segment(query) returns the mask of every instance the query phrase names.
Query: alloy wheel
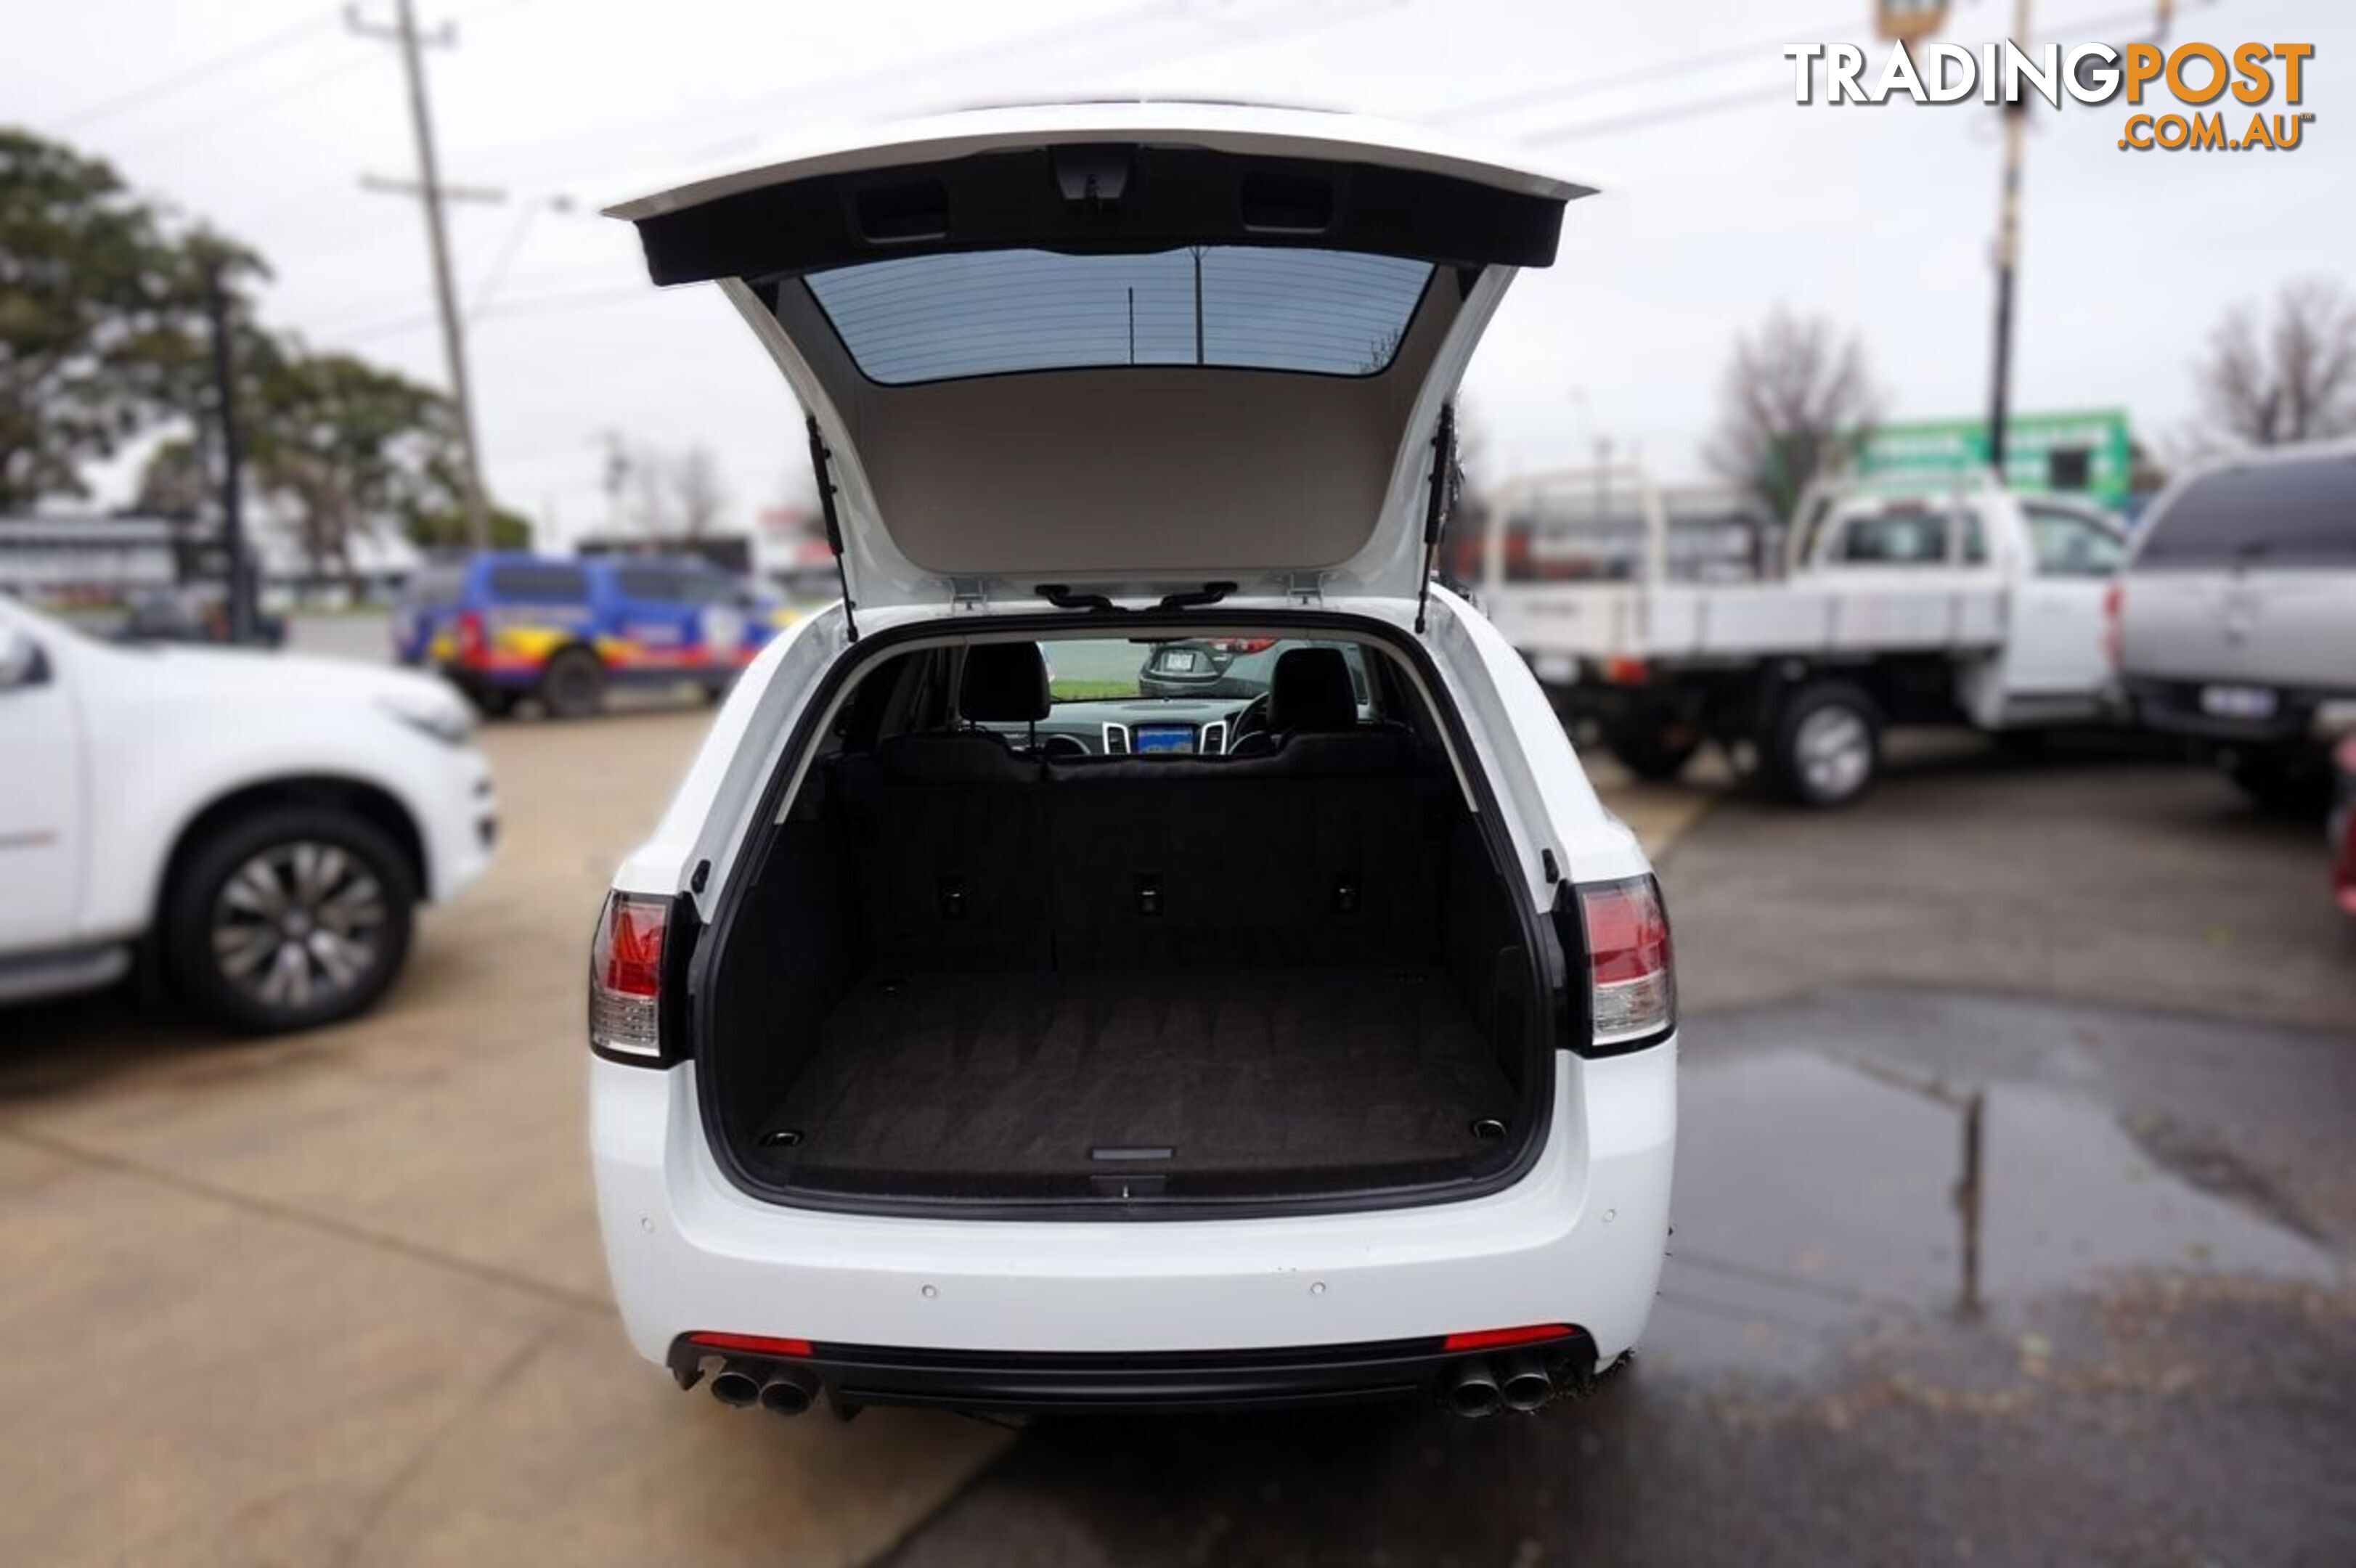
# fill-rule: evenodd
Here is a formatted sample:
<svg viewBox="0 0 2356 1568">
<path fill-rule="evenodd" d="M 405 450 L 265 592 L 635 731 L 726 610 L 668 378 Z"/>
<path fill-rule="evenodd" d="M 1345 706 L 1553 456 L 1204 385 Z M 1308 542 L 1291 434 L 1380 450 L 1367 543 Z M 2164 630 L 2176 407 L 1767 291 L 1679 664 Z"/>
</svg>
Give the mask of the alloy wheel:
<svg viewBox="0 0 2356 1568">
<path fill-rule="evenodd" d="M 335 844 L 305 839 L 271 846 L 248 858 L 222 884 L 212 911 L 211 941 L 216 967 L 230 985 L 270 1008 L 297 1009 L 359 987 L 379 965 L 388 918 L 386 891 L 363 859 Z"/>
</svg>

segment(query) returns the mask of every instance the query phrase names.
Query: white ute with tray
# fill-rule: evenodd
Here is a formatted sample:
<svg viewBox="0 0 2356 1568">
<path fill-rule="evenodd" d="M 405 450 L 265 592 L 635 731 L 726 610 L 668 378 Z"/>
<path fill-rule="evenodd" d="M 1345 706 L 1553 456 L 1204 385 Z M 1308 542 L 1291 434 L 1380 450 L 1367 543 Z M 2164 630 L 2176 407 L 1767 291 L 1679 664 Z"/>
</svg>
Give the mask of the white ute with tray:
<svg viewBox="0 0 2356 1568">
<path fill-rule="evenodd" d="M 1963 724 L 1997 733 L 2107 721 L 2114 708 L 2104 640 L 2105 592 L 2126 554 L 2126 531 L 2114 517 L 2079 499 L 2013 495 L 1979 475 L 1933 484 L 1898 479 L 1820 486 L 1800 501 L 1777 576 L 1748 581 L 1680 580 L 1671 570 L 1668 519 L 1648 476 L 1633 468 L 1558 477 L 1565 493 L 1625 496 L 1647 542 L 1629 572 L 1592 581 L 1513 581 L 1501 543 L 1488 550 L 1480 599 L 1505 635 L 1544 675 L 1568 715 L 1595 724 L 1616 756 L 1641 777 L 1672 778 L 1708 740 L 1799 805 L 1842 806 L 1864 794 L 1879 773 L 1882 731 L 1892 724 Z"/>
<path fill-rule="evenodd" d="M 605 1246 L 621 1315 L 639 1353 L 724 1403 L 784 1412 L 894 1403 L 992 1411 L 1235 1408 L 1402 1398 L 1474 1416 L 1585 1392 L 1635 1345 L 1652 1308 L 1668 1224 L 1678 1053 L 1668 925 L 1643 849 L 1601 806 L 1536 680 L 1484 619 L 1429 579 L 1446 510 L 1455 385 L 1511 277 L 1551 261 L 1572 185 L 1398 124 L 1236 105 L 1110 104 L 992 111 L 920 123 L 627 205 L 659 283 L 719 282 L 799 399 L 849 597 L 781 635 L 744 675 L 659 826 L 618 869 L 592 955 L 590 1129 Z"/>
</svg>

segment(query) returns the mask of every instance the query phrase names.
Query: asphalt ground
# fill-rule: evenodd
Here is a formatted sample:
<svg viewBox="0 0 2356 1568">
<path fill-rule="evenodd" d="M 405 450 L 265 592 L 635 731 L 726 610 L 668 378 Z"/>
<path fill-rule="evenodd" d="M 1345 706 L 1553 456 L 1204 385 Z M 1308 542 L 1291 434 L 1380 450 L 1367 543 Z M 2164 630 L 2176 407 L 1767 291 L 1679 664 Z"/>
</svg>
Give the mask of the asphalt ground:
<svg viewBox="0 0 2356 1568">
<path fill-rule="evenodd" d="M 602 1275 L 582 1142 L 581 954 L 610 866 L 653 818 L 706 721 L 696 707 L 487 729 L 509 820 L 500 860 L 482 887 L 423 918 L 411 968 L 378 1013 L 346 1028 L 261 1046 L 220 1041 L 114 994 L 5 1014 L 0 1040 L 0 1562 L 50 1563 L 933 1563 L 2356 1562 L 2356 1310 L 2353 1307 L 2356 941 L 2328 905 L 2317 833 L 2257 817 L 2207 773 L 2097 751 L 2012 761 L 1971 741 L 1925 746 L 1857 812 L 1805 817 L 1697 785 L 1635 787 L 1596 763 L 1607 799 L 1655 845 L 1677 923 L 1687 1025 L 1676 1237 L 1654 1329 L 1633 1372 L 1589 1403 L 1480 1424 L 1383 1410 L 1300 1420 L 1044 1423 L 1023 1431 L 909 1412 L 788 1422 L 682 1396 L 623 1345 Z M 1958 1208 L 1962 1110 L 1984 1094 L 1979 1266 L 1967 1300 Z M 337 626 L 362 656 L 381 629 Z"/>
<path fill-rule="evenodd" d="M 1686 1012 L 1676 1232 L 1652 1330 L 1631 1373 L 1582 1403 L 1478 1422 L 1379 1410 L 1301 1418 L 1040 1423 L 888 1560 L 900 1568 L 1007 1563 L 2344 1563 L 2356 1561 L 2356 935 L 2329 905 L 2314 826 L 2260 818 L 2214 776 L 2096 746 L 2012 758 L 1974 741 L 1911 745 L 1891 780 L 1856 811 L 1819 817 L 1724 795 L 1659 858 L 1676 930 Z M 1973 1097 L 1981 1123 L 1976 1244 L 1957 1199 Z M 1609 800 L 1658 810 L 1680 790 L 1630 789 L 1597 763 Z"/>
</svg>

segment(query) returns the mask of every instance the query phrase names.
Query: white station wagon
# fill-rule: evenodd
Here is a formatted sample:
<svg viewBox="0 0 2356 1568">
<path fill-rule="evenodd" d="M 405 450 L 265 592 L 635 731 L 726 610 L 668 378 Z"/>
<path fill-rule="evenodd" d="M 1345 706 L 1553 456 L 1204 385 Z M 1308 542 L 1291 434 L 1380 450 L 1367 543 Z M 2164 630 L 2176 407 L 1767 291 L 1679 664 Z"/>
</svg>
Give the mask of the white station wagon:
<svg viewBox="0 0 2356 1568">
<path fill-rule="evenodd" d="M 1475 1416 L 1581 1392 L 1629 1353 L 1647 1322 L 1665 1252 L 1676 1129 L 1676 1019 L 1668 924 L 1640 845 L 1599 803 L 1536 680 L 1484 619 L 1430 580 L 1453 480 L 1451 395 L 1514 272 L 1551 263 L 1572 186 L 1389 123 L 1255 107 L 1122 104 L 995 111 L 943 119 L 627 204 L 658 283 L 718 281 L 800 399 L 846 598 L 772 644 L 736 688 L 662 823 L 620 868 L 595 936 L 589 1003 L 595 1180 L 616 1296 L 637 1350 L 732 1406 L 914 1404 L 1014 1412 L 1256 1407 L 1390 1397 Z"/>
</svg>

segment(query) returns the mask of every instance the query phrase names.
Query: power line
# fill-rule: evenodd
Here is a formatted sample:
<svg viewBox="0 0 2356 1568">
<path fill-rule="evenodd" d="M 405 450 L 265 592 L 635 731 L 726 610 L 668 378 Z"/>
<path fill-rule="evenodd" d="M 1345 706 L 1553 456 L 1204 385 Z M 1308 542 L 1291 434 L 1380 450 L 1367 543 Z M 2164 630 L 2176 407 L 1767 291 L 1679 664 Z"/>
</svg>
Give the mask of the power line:
<svg viewBox="0 0 2356 1568">
<path fill-rule="evenodd" d="M 657 155 L 669 163 L 712 157 L 757 141 L 767 127 L 749 120 L 784 107 L 800 107 L 846 97 L 873 98 L 915 80 L 984 66 L 1005 58 L 1033 61 L 1044 52 L 1064 53 L 1075 48 L 1101 46 L 1165 24 L 1192 22 L 1230 27 L 1253 21 L 1259 14 L 1219 15 L 1194 0 L 1158 0 L 1080 25 L 1037 29 L 965 49 L 949 51 L 852 75 L 837 75 L 794 89 L 574 135 L 548 136 L 470 149 L 470 161 L 509 165 L 521 154 L 530 167 L 542 176 L 610 165 L 611 156 L 537 161 L 528 155 L 544 150 L 568 151 L 617 141 L 695 136 L 699 146 L 659 149 Z M 1157 62 L 1333 26 L 1407 5 L 1409 0 L 1340 0 L 1339 5 L 1281 7 L 1254 31 L 1157 51 Z M 700 141 L 704 137 L 725 137 L 719 143 Z"/>
<path fill-rule="evenodd" d="M 1569 92 L 1606 91 L 1622 86 L 1635 85 L 1662 77 L 1730 64 L 1751 63 L 1775 57 L 1767 52 L 1780 48 L 1789 38 L 1836 35 L 1847 26 L 1847 18 L 1812 29 L 1792 29 L 1771 39 L 1703 54 L 1655 61 L 1651 64 L 1551 83 L 1443 109 L 1430 117 L 1439 122 L 1450 122 L 1481 117 L 1546 101 Z"/>
<path fill-rule="evenodd" d="M 641 283 L 623 288 L 592 291 L 576 294 L 546 296 L 487 306 L 468 318 L 473 325 L 509 317 L 573 310 L 637 301 L 656 302 L 671 297 L 666 293 Z M 411 333 L 434 325 L 439 318 L 435 313 L 424 312 L 364 324 L 353 329 L 331 335 L 340 342 L 353 343 Z"/>
<path fill-rule="evenodd" d="M 1772 90 L 1751 89 L 1683 101 L 1658 107 L 1523 133 L 1519 139 L 1527 144 L 1539 144 L 1614 134 L 1663 123 L 1711 116 L 1739 108 L 1772 102 L 1790 104 L 1794 99 L 1789 82 Z M 2063 24 L 2072 31 L 2089 31 L 2149 19 L 2152 9 L 2147 5 Z M 1686 61 L 1653 68 L 1660 75 L 1675 74 Z M 1623 81 L 1640 80 L 1641 73 L 1632 71 L 1622 78 Z M 1524 97 L 1534 98 L 1554 90 L 1535 90 Z M 2216 0 L 2201 0 L 2212 5 Z"/>
<path fill-rule="evenodd" d="M 168 143 L 177 144 L 236 123 L 266 108 L 318 92 L 371 63 L 366 56 L 351 58 L 332 68 L 293 80 L 234 103 L 230 107 L 181 123 L 170 130 L 136 140 L 120 149 L 120 154 L 133 154 Z"/>
<path fill-rule="evenodd" d="M 1522 141 L 1537 144 L 1612 134 L 1661 123 L 1711 115 L 1737 108 L 1772 101 L 1789 103 L 1792 96 L 1791 88 L 1784 86 L 1771 90 L 1748 90 L 1545 130 L 1524 135 Z"/>
<path fill-rule="evenodd" d="M 315 16 L 184 70 L 151 81 L 139 88 L 65 116 L 56 123 L 59 130 L 74 130 L 129 109 L 145 105 L 181 90 L 221 76 L 276 53 L 311 35 L 327 31 L 334 25 L 332 16 Z"/>
</svg>

